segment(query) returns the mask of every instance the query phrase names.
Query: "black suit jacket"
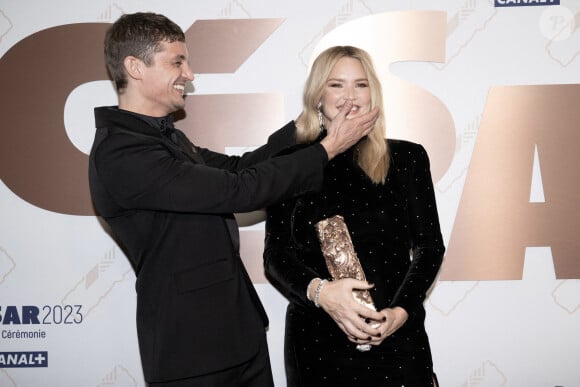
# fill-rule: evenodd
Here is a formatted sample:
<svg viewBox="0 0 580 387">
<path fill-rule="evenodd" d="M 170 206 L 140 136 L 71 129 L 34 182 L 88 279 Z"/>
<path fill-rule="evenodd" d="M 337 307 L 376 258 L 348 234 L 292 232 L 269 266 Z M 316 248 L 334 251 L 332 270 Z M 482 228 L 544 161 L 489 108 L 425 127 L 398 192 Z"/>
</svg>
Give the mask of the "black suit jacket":
<svg viewBox="0 0 580 387">
<path fill-rule="evenodd" d="M 266 315 L 241 261 L 238 250 L 238 228 L 231 213 L 252 211 L 289 197 L 320 188 L 327 156 L 323 148 L 318 144 L 289 155 L 271 158 L 276 153 L 294 143 L 295 125 L 290 123 L 270 137 L 267 144 L 241 157 L 225 155 L 193 146 L 181 131 L 177 131 L 178 145 L 162 134 L 164 122 L 156 126 L 151 121 L 114 107 L 95 108 L 97 130 L 89 161 L 89 177 L 91 193 L 96 211 L 108 223 L 131 262 L 136 273 L 138 339 L 145 379 L 150 382 L 190 377 L 231 367 L 250 359 L 257 351 L 260 339 L 268 322 Z M 196 150 L 203 157 L 202 163 L 195 156 Z"/>
</svg>

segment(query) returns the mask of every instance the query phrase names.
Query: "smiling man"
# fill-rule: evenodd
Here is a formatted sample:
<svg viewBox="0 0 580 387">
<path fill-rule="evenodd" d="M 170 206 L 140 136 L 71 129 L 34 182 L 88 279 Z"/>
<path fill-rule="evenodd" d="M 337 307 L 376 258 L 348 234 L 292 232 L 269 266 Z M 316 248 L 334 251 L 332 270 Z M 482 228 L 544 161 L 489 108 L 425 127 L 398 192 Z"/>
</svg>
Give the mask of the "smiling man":
<svg viewBox="0 0 580 387">
<path fill-rule="evenodd" d="M 95 210 L 108 224 L 135 269 L 137 298 L 137 330 L 144 376 L 151 386 L 273 386 L 265 332 L 268 319 L 240 258 L 238 228 L 232 213 L 253 211 L 290 197 L 317 189 L 321 186 L 323 169 L 329 159 L 348 148 L 369 132 L 378 115 L 376 110 L 352 119 L 346 119 L 352 103 L 340 109 L 324 140 L 284 156 L 275 155 L 295 142 L 296 125 L 292 121 L 269 137 L 267 144 L 241 156 L 229 156 L 194 146 L 183 132 L 174 128 L 172 113 L 185 107 L 185 84 L 194 80 L 184 34 L 180 27 L 164 16 L 151 13 L 135 13 L 121 16 L 109 29 L 105 38 L 105 57 L 109 72 L 117 87 L 119 105 L 95 108 L 96 132 L 89 163 L 89 181 Z"/>
</svg>

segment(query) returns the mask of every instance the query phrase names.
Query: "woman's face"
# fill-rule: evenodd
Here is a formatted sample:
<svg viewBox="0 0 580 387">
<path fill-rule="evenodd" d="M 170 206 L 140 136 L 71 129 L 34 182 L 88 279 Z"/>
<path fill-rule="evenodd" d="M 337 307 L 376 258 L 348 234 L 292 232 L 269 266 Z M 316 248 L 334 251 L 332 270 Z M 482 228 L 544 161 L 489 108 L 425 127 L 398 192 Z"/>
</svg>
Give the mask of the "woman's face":
<svg viewBox="0 0 580 387">
<path fill-rule="evenodd" d="M 332 120 L 338 114 L 339 110 L 344 104 L 346 100 L 353 100 L 353 105 L 350 112 L 348 113 L 347 118 L 352 118 L 370 111 L 371 103 L 371 94 L 367 77 L 360 60 L 349 57 L 343 57 L 337 61 L 331 72 L 327 81 L 321 98 L 322 108 L 326 123 L 329 124 Z"/>
</svg>

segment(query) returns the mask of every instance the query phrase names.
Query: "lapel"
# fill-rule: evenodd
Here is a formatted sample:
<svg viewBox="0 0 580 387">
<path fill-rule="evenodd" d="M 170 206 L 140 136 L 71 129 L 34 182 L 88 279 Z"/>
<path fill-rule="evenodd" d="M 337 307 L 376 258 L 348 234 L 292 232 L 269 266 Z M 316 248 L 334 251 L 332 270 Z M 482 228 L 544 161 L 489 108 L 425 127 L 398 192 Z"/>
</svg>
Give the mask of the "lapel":
<svg viewBox="0 0 580 387">
<path fill-rule="evenodd" d="M 181 160 L 184 160 L 183 155 L 187 156 L 186 160 L 194 161 L 199 164 L 204 164 L 202 157 L 189 140 L 184 133 L 177 129 L 173 129 L 173 140 L 162 133 L 169 127 L 173 128 L 173 115 L 168 115 L 167 117 L 155 118 L 132 112 L 118 109 L 118 106 L 106 106 L 95 108 L 95 123 L 97 128 L 104 127 L 113 127 L 118 131 L 128 132 L 137 135 L 155 138 L 161 140 L 172 152 L 177 157 Z"/>
<path fill-rule="evenodd" d="M 235 252 L 239 254 L 240 242 L 239 233 L 239 229 L 235 218 L 232 214 L 224 215 L 224 221 L 229 232 L 233 247 Z"/>
</svg>

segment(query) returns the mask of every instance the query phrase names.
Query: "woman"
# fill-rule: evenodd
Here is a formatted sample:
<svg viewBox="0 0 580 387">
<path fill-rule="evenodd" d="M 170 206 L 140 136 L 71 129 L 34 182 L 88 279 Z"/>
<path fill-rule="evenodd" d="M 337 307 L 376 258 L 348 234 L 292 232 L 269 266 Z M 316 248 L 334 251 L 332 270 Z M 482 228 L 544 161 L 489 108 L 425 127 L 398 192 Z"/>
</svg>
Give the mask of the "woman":
<svg viewBox="0 0 580 387">
<path fill-rule="evenodd" d="M 290 299 L 286 319 L 285 360 L 288 386 L 437 386 L 428 339 L 424 326 L 425 311 L 423 301 L 440 268 L 444 250 L 427 154 L 421 145 L 399 140 L 385 140 L 385 121 L 382 111 L 372 132 L 349 150 L 331 160 L 325 168 L 324 187 L 322 191 L 305 195 L 269 208 L 266 223 L 265 269 L 272 281 Z M 304 90 L 304 111 L 296 123 L 298 142 L 305 144 L 320 140 L 325 134 L 324 127 L 330 124 L 345 101 L 352 101 L 350 119 L 383 104 L 381 87 L 369 55 L 363 50 L 348 46 L 327 48 L 314 62 Z M 332 280 L 323 255 L 315 226 L 319 221 L 340 214 L 346 223 L 355 250 L 368 282 L 348 278 Z M 354 299 L 352 289 L 369 289 L 377 311 L 369 309 Z M 356 349 L 365 344 L 371 348 L 368 352 Z"/>
</svg>

